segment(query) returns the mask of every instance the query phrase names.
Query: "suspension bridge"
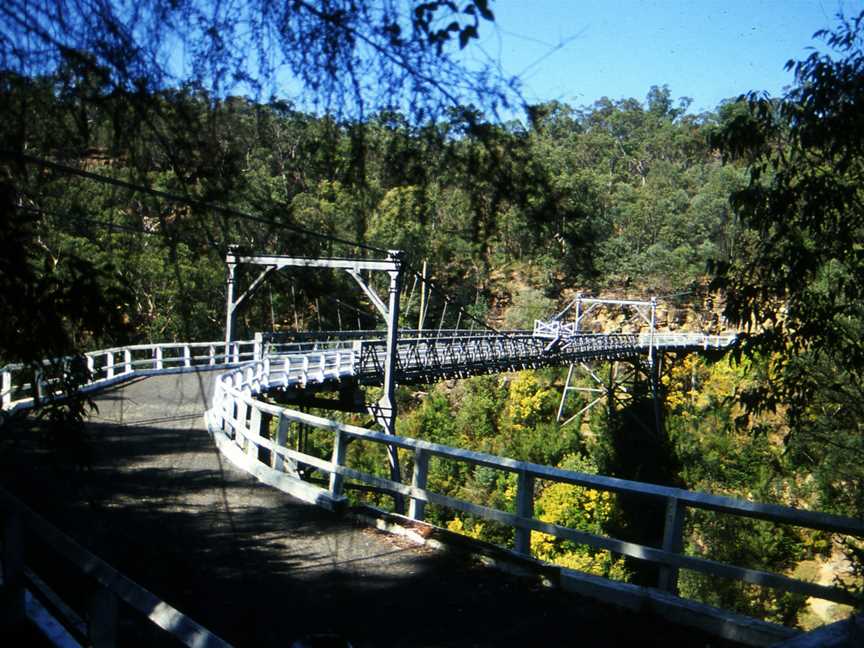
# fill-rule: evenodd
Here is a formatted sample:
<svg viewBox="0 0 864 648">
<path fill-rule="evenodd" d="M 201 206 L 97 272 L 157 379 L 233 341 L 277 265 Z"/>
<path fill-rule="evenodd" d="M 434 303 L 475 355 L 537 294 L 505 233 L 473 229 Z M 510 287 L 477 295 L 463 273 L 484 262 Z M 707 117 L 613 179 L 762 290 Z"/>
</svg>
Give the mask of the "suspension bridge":
<svg viewBox="0 0 864 648">
<path fill-rule="evenodd" d="M 228 270 L 225 339 L 218 341 L 137 345 L 87 352 L 82 359 L 47 360 L 41 367 L 6 366 L 1 373 L 3 410 L 8 413 L 64 396 L 60 385 L 76 363 L 85 363 L 87 379 L 83 387 L 116 413 L 118 404 L 103 396 L 118 393 L 122 412 L 130 393 L 135 407 L 152 411 L 179 394 L 192 392 L 220 457 L 259 482 L 299 500 L 338 512 L 347 508 L 346 487 L 361 485 L 392 496 L 398 516 L 381 513 L 378 520 L 421 543 L 433 532 L 424 523 L 426 506 L 435 505 L 514 528 L 514 544 L 503 550 L 510 560 L 531 562 L 531 533 L 539 532 L 658 565 L 659 579 L 654 589 L 615 583 L 556 567 L 554 581 L 561 589 L 683 622 L 749 645 L 765 645 L 794 636 L 792 631 L 676 598 L 678 571 L 684 569 L 847 604 L 855 602 L 846 590 L 684 553 L 683 542 L 687 510 L 698 509 L 863 537 L 864 525 L 860 520 L 560 469 L 396 435 L 395 389 L 397 384 L 419 384 L 483 374 L 618 360 L 642 361 L 652 381 L 665 354 L 721 352 L 736 342 L 733 335 L 657 331 L 654 300 L 605 300 L 578 295 L 561 314 L 535 322 L 533 330 L 400 329 L 401 255 L 392 252 L 382 261 L 239 255 L 232 249 L 226 259 Z M 386 328 L 379 330 L 260 333 L 250 340 L 235 340 L 237 310 L 273 272 L 284 267 L 337 268 L 350 274 L 383 318 Z M 663 540 L 659 546 L 646 546 L 541 521 L 533 514 L 536 482 L 567 484 L 661 502 L 666 510 Z M 498 509 L 441 493 L 428 481 L 430 459 L 517 475 L 516 510 Z M 114 578 L 102 577 L 102 588 L 187 645 L 220 645 L 220 639 L 163 602 L 154 602 L 130 586 L 118 587 Z M 640 321 L 639 332 L 588 333 L 584 326 L 588 313 L 604 304 L 632 310 Z M 389 479 L 350 464 L 348 444 L 369 444 L 385 447 L 390 467 Z M 355 426 L 301 410 L 301 405 L 369 413 L 381 430 Z M 331 451 L 322 456 L 296 444 L 298 426 L 322 431 L 331 438 Z M 244 263 L 265 266 L 260 275 L 237 296 L 235 267 Z M 117 628 L 111 605 L 100 607 L 90 620 L 93 628 Z M 390 280 L 387 296 L 380 297 L 367 277 L 373 272 L 385 272 Z M 382 396 L 374 403 L 365 402 L 364 387 L 380 385 Z M 6 507 L 32 521 L 36 517 L 9 503 Z M 339 399 L 317 397 L 320 390 L 339 392 Z M 31 522 L 32 533 L 46 532 L 41 522 Z M 39 579 L 21 578 L 37 591 Z M 410 479 L 403 478 L 402 467 L 410 466 Z M 173 384 L 164 382 L 172 373 L 179 376 Z M 268 495 L 264 495 L 259 510 L 267 509 Z"/>
</svg>

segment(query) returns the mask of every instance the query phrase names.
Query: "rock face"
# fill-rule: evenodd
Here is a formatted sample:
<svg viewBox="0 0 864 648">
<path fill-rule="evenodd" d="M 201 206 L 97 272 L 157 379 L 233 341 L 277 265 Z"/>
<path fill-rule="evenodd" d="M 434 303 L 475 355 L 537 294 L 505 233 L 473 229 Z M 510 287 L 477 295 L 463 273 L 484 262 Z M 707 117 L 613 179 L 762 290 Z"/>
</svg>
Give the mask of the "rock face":
<svg viewBox="0 0 864 648">
<path fill-rule="evenodd" d="M 661 331 L 699 332 L 709 334 L 717 334 L 735 332 L 723 315 L 725 304 L 725 297 L 718 292 L 710 292 L 705 288 L 699 288 L 685 295 L 668 298 L 658 297 L 656 311 L 656 330 Z M 649 328 L 650 309 L 616 305 L 595 305 L 582 320 L 580 329 L 592 333 L 639 333 L 648 332 Z M 634 295 L 619 291 L 611 290 L 598 293 L 582 291 L 583 298 L 619 300 L 650 301 L 650 295 Z M 575 310 L 571 309 L 564 321 L 572 321 L 575 317 Z M 574 290 L 568 296 L 568 300 L 573 300 L 580 291 Z"/>
</svg>

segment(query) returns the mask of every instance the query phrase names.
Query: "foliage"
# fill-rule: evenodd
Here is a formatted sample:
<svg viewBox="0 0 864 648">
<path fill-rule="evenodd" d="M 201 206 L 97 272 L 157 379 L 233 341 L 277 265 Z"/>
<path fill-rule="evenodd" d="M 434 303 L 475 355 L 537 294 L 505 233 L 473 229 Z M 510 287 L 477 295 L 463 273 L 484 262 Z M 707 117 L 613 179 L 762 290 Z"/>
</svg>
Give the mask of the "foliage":
<svg viewBox="0 0 864 648">
<path fill-rule="evenodd" d="M 554 483 L 544 488 L 535 501 L 535 516 L 542 521 L 601 536 L 605 535 L 614 510 L 614 497 L 611 493 L 558 483 Z M 623 558 L 613 556 L 608 550 L 597 550 L 566 540 L 561 540 L 539 532 L 531 532 L 532 555 L 540 559 L 581 571 L 618 580 L 626 580 L 628 575 Z M 558 467 L 571 470 L 596 474 L 598 468 L 587 459 L 578 455 L 567 455 Z"/>
<path fill-rule="evenodd" d="M 646 381 L 636 381 L 627 397 L 588 420 L 595 438 L 554 422 L 562 375 L 550 371 L 472 378 L 399 393 L 399 434 L 540 463 L 774 502 L 862 515 L 862 451 L 861 252 L 860 17 L 826 36 L 838 56 L 815 54 L 795 67 L 798 85 L 779 101 L 757 97 L 724 103 L 715 112 L 695 115 L 664 86 L 651 87 L 644 101 L 604 99 L 580 108 L 555 101 L 531 107 L 527 122 L 497 123 L 448 92 L 449 51 L 468 44 L 491 18 L 487 2 L 468 2 L 451 29 L 451 2 L 420 3 L 407 15 L 403 3 L 293 3 L 255 19 L 286 18 L 276 40 L 288 66 L 315 61 L 302 81 L 317 99 L 301 108 L 285 100 L 260 101 L 269 69 L 235 59 L 243 40 L 226 40 L 218 53 L 216 36 L 234 33 L 230 5 L 213 10 L 220 29 L 199 42 L 192 57 L 210 57 L 193 78 L 172 78 L 141 50 L 116 48 L 123 38 L 141 38 L 161 9 L 168 39 L 202 10 L 198 1 L 142 4 L 140 29 L 96 42 L 103 26 L 123 24 L 130 17 L 109 3 L 92 14 L 93 33 L 74 21 L 38 61 L 8 56 L 0 74 L 0 148 L 64 162 L 103 181 L 4 154 L 3 267 L 2 361 L 30 360 L 118 342 L 219 338 L 224 320 L 224 253 L 230 243 L 258 252 L 336 256 L 377 254 L 359 245 L 406 249 L 410 265 L 402 297 L 404 325 L 418 323 L 423 284 L 410 273 L 427 262 L 426 326 L 468 326 L 466 311 L 499 328 L 525 327 L 553 313 L 572 291 L 615 286 L 623 293 L 688 293 L 705 280 L 709 259 L 717 262 L 731 318 L 751 331 L 738 364 L 677 358 L 661 382 L 666 408 L 658 426 Z M 263 329 L 330 329 L 381 326 L 374 309 L 346 274 L 277 272 L 240 314 L 239 336 Z M 537 515 L 545 521 L 657 545 L 663 511 L 633 500 L 562 485 L 538 486 Z M 696 515 L 687 523 L 688 550 L 741 564 L 787 571 L 825 539 Z M 435 491 L 506 510 L 515 509 L 515 477 L 433 456 L 428 481 Z M 684 573 L 681 586 L 688 595 L 792 623 L 801 602 Z M 618 557 L 534 533 L 536 556 L 593 573 L 655 583 Z M 429 505 L 429 520 L 488 541 L 511 543 L 512 530 Z M 409 55 L 377 78 L 365 74 L 366 49 L 376 43 Z M 350 465 L 385 476 L 383 449 L 350 444 Z M 435 64 L 446 70 L 397 101 L 388 92 Z M 12 23 L 16 3 L 0 8 L 0 44 L 29 29 Z M 316 456 L 327 457 L 332 439 L 314 432 L 302 441 Z M 68 3 L 45 1 L 32 5 L 37 14 Z M 175 200 L 117 183 L 127 183 L 172 194 Z M 238 283 L 248 286 L 255 272 L 241 267 Z M 308 51 L 295 45 L 313 33 L 317 37 Z M 250 93 L 258 99 L 230 95 L 230 88 Z"/>
<path fill-rule="evenodd" d="M 761 379 L 743 398 L 750 412 L 775 411 L 785 417 L 788 432 L 784 440 L 787 457 L 801 478 L 809 477 L 815 485 L 818 507 L 860 518 L 864 513 L 864 436 L 861 432 L 864 356 L 861 333 L 864 328 L 864 258 L 860 252 L 864 228 L 864 64 L 864 12 L 851 19 L 842 19 L 836 30 L 817 32 L 830 51 L 815 51 L 803 60 L 786 64 L 795 74 L 796 84 L 779 100 L 750 94 L 746 106 L 731 113 L 715 139 L 727 157 L 749 162 L 750 178 L 748 186 L 731 197 L 746 229 L 745 244 L 731 262 L 719 265 L 718 284 L 728 292 L 727 315 L 749 332 L 741 352 L 749 357 L 761 356 L 769 364 Z M 849 546 L 850 557 L 860 561 L 860 556 Z"/>
<path fill-rule="evenodd" d="M 379 109 L 403 108 L 418 117 L 470 102 L 492 109 L 516 100 L 515 81 L 502 78 L 491 64 L 467 69 L 453 55 L 454 48 L 462 49 L 478 37 L 481 27 L 495 21 L 487 0 L 472 0 L 459 4 L 436 0 L 419 3 L 379 1 L 367 2 L 300 0 L 284 4 L 255 0 L 214 6 L 201 0 L 149 0 L 134 4 L 41 0 L 34 2 L 11 0 L 0 7 L 0 68 L 36 77 L 65 64 L 97 75 L 108 92 L 127 96 L 134 112 L 153 118 L 152 107 L 137 99 L 178 86 L 199 88 L 218 98 L 244 91 L 258 98 L 276 95 L 292 87 L 295 101 L 308 102 L 305 108 L 360 117 Z M 182 50 L 182 60 L 173 54 Z"/>
</svg>

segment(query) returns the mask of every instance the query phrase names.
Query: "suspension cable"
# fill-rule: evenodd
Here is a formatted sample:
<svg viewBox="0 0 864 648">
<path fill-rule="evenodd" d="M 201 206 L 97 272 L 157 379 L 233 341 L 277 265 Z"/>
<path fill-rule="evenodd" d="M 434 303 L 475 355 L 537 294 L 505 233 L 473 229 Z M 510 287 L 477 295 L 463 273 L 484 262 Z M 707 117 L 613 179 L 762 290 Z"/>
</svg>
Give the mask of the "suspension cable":
<svg viewBox="0 0 864 648">
<path fill-rule="evenodd" d="M 367 244 L 349 240 L 328 234 L 324 234 L 295 225 L 275 222 L 243 212 L 239 210 L 188 197 L 181 196 L 164 191 L 72 167 L 48 160 L 10 151 L 0 150 L 0 159 L 35 165 L 54 170 L 64 174 L 76 176 L 102 183 L 192 206 L 202 209 L 215 211 L 248 221 L 278 227 L 314 238 L 387 255 L 387 250 Z"/>
</svg>

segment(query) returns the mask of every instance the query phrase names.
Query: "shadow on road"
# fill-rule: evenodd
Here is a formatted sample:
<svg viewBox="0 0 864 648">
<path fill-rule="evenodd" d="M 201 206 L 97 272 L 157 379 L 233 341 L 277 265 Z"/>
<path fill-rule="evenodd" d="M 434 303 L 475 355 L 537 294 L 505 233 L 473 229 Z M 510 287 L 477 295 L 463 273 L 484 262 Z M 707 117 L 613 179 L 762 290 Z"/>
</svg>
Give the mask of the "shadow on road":
<svg viewBox="0 0 864 648">
<path fill-rule="evenodd" d="M 86 471 L 57 467 L 36 444 L 22 442 L 14 452 L 3 454 L 2 483 L 67 533 L 145 587 L 232 643 L 242 646 L 290 646 L 293 640 L 313 635 L 339 637 L 356 646 L 490 646 L 515 645 L 642 646 L 718 646 L 729 645 L 650 617 L 603 606 L 482 567 L 463 554 L 424 549 L 303 503 L 263 485 L 227 465 L 203 429 L 197 404 L 189 406 L 190 387 L 181 399 L 147 400 L 146 391 L 158 387 L 147 381 L 117 390 L 99 402 L 100 410 L 89 428 L 93 462 Z M 126 636 L 130 645 L 153 643 L 152 635 Z M 59 563 L 53 567 L 63 589 L 66 569 Z"/>
</svg>

